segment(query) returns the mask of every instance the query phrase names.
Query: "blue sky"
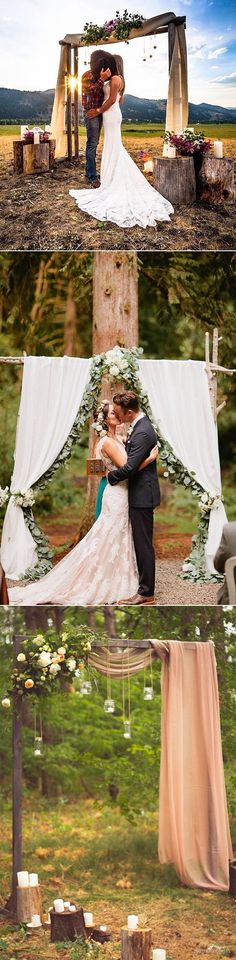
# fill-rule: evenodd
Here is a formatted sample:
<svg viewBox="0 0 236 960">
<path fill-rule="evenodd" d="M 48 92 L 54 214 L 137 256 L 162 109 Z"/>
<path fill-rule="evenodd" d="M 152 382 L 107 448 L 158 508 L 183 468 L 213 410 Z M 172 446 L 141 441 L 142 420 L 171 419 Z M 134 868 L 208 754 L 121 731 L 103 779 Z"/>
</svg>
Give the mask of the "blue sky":
<svg viewBox="0 0 236 960">
<path fill-rule="evenodd" d="M 99 5 L 91 0 L 1 0 L 0 86 L 30 90 L 52 88 L 55 84 L 59 54 L 58 42 L 68 32 L 81 32 L 87 20 L 101 24 L 107 19 L 115 15 L 118 0 L 100 0 Z M 129 11 L 141 12 L 146 17 L 161 13 L 172 7 L 176 15 L 187 14 L 187 37 L 189 64 L 189 99 L 196 103 L 204 101 L 225 106 L 236 106 L 236 25 L 235 0 L 180 0 L 167 4 L 159 0 L 138 0 L 135 5 L 133 1 L 127 5 Z M 152 41 L 135 40 L 129 45 L 117 45 L 116 50 L 124 55 L 127 92 L 141 97 L 164 98 L 167 92 L 167 39 L 165 35 L 157 40 L 157 50 L 152 50 Z M 84 69 L 84 52 L 81 56 L 81 73 Z M 125 6 L 118 4 L 121 13 Z"/>
</svg>

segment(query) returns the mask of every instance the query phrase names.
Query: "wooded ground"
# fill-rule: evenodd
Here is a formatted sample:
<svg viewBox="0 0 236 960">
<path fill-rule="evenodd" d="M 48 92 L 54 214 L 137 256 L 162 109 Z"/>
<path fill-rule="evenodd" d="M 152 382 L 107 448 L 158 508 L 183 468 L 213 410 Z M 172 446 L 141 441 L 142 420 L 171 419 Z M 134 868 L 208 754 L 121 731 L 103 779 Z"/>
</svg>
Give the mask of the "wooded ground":
<svg viewBox="0 0 236 960">
<path fill-rule="evenodd" d="M 47 932 L 42 932 L 37 940 L 30 941 L 23 927 L 17 929 L 4 919 L 0 929 L 0 960 L 35 960 L 36 953 L 39 960 L 86 960 L 118 960 L 120 932 L 129 912 L 137 913 L 142 923 L 150 924 L 153 932 L 153 946 L 165 946 L 168 960 L 200 960 L 235 957 L 233 926 L 235 907 L 227 894 L 206 892 L 182 887 L 174 869 L 158 863 L 157 851 L 161 700 L 160 685 L 161 664 L 157 660 L 153 666 L 155 699 L 147 704 L 143 699 L 143 684 L 148 682 L 149 669 L 131 679 L 131 714 L 132 738 L 128 742 L 123 739 L 121 682 L 111 682 L 116 707 L 114 716 L 105 715 L 103 707 L 107 687 L 105 678 L 90 672 L 93 696 L 84 698 L 77 694 L 57 692 L 41 701 L 44 746 L 41 760 L 34 757 L 34 703 L 28 698 L 24 720 L 23 745 L 24 796 L 23 810 L 24 865 L 39 873 L 46 912 L 57 895 L 81 903 L 85 910 L 94 911 L 95 922 L 107 924 L 112 933 L 112 942 L 104 947 L 94 946 L 90 952 L 85 944 L 51 946 Z M 142 611 L 105 609 L 92 612 L 69 608 L 65 611 L 52 608 L 0 609 L 0 698 L 6 690 L 11 670 L 11 632 L 63 631 L 66 620 L 75 625 L 90 626 L 101 639 L 105 629 L 109 636 L 131 636 L 138 641 L 145 636 L 157 636 L 161 639 L 214 639 L 217 663 L 224 763 L 232 839 L 236 842 L 235 767 L 234 746 L 236 649 L 235 645 L 236 611 L 210 608 L 162 608 Z M 11 781 L 11 711 L 3 711 L 1 716 L 0 758 L 4 772 L 0 787 L 4 832 L 1 857 L 1 906 L 6 902 L 10 885 L 11 829 L 10 799 Z"/>
<path fill-rule="evenodd" d="M 143 230 L 138 227 L 123 229 L 109 223 L 101 223 L 79 211 L 73 198 L 69 196 L 69 189 L 86 188 L 84 155 L 86 138 L 82 132 L 80 139 L 81 160 L 79 166 L 65 162 L 56 164 L 49 174 L 27 177 L 13 173 L 12 152 L 12 142 L 15 137 L 12 133 L 0 136 L 0 162 L 1 184 L 0 217 L 1 249 L 18 250 L 88 250 L 92 249 L 175 250 L 232 250 L 235 246 L 235 205 L 226 203 L 222 205 L 197 205 L 177 210 L 169 223 L 159 223 L 156 227 Z M 140 156 L 140 149 L 146 151 L 151 158 L 162 155 L 163 141 L 148 125 L 132 126 L 132 133 L 129 125 L 125 125 L 123 136 L 124 144 L 139 167 L 144 168 Z M 226 156 L 235 158 L 235 126 L 232 125 L 231 138 L 227 127 L 224 144 Z M 209 136 L 221 136 L 220 125 L 215 129 L 209 125 Z M 100 164 L 102 140 L 98 150 Z M 148 175 L 152 184 L 152 176 Z M 207 137 L 207 125 L 205 131 Z"/>
</svg>

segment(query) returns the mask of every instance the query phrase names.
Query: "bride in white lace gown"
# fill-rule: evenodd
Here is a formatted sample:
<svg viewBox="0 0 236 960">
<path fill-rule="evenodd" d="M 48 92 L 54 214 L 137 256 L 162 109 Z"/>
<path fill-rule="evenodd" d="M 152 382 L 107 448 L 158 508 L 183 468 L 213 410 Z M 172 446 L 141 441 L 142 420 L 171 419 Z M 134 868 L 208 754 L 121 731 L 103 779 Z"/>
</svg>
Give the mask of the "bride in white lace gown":
<svg viewBox="0 0 236 960">
<path fill-rule="evenodd" d="M 98 114 L 103 114 L 104 142 L 101 165 L 101 186 L 97 189 L 70 190 L 70 195 L 74 197 L 79 208 L 93 217 L 100 221 L 110 221 L 123 228 L 155 226 L 157 221 L 169 221 L 174 211 L 169 201 L 162 197 L 150 184 L 134 162 L 122 144 L 121 131 L 122 115 L 120 107 L 124 88 L 124 81 L 122 76 L 118 75 L 116 63 L 122 62 L 120 57 L 110 57 L 110 61 L 114 60 L 116 73 L 112 76 L 110 81 L 104 82 L 104 101 L 101 108 L 88 111 L 87 117 L 92 117 Z M 104 77 L 104 70 L 100 71 L 100 78 Z M 106 70 L 105 75 L 110 71 Z"/>
<path fill-rule="evenodd" d="M 128 482 L 122 482 L 114 486 L 107 484 L 103 497 L 101 514 L 85 537 L 42 579 L 23 587 L 16 587 L 9 590 L 9 605 L 21 605 L 28 606 L 42 604 L 71 605 L 83 606 L 109 604 L 115 603 L 124 596 L 133 596 L 138 590 L 138 574 L 130 521 L 128 511 Z M 108 471 L 112 466 L 122 466 L 128 458 L 122 440 L 115 435 L 118 422 L 111 404 L 104 400 L 99 410 L 103 413 L 104 435 L 99 439 L 96 450 L 96 457 L 103 460 Z M 155 447 L 150 455 L 139 468 L 142 469 L 158 455 Z"/>
</svg>

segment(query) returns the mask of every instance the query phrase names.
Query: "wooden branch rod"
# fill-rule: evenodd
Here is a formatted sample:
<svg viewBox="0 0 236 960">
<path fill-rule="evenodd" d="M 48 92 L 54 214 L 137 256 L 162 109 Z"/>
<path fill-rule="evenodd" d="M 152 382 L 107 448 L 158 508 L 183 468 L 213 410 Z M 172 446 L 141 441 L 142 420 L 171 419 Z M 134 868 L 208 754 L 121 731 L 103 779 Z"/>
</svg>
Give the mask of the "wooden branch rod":
<svg viewBox="0 0 236 960">
<path fill-rule="evenodd" d="M 212 371 L 225 373 L 226 375 L 233 376 L 236 372 L 236 368 L 229 369 L 224 367 L 220 365 L 215 364 L 212 362 L 206 363 Z M 0 363 L 2 364 L 23 365 L 25 360 L 25 356 L 13 357 L 14 356 L 4 357 L 0 357 Z"/>
</svg>

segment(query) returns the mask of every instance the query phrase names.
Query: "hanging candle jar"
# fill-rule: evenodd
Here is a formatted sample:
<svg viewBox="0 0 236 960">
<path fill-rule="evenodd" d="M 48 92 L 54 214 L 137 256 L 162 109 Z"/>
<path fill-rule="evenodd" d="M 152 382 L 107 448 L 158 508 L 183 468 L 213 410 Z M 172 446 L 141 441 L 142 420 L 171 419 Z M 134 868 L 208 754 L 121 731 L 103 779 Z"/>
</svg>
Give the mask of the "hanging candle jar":
<svg viewBox="0 0 236 960">
<path fill-rule="evenodd" d="M 90 681 L 86 681 L 82 680 L 80 686 L 80 692 L 82 696 L 87 696 L 91 694 L 92 690 L 92 685 Z"/>
<path fill-rule="evenodd" d="M 104 703 L 104 712 L 108 714 L 113 714 L 115 710 L 115 703 L 113 699 L 111 698 L 107 698 Z"/>
<path fill-rule="evenodd" d="M 152 686 L 145 686 L 144 689 L 144 699 L 145 701 L 149 701 L 153 700 L 154 695 L 154 691 Z"/>
<path fill-rule="evenodd" d="M 34 757 L 35 755 L 37 757 L 42 756 L 42 742 L 43 744 L 42 738 L 41 736 L 37 736 L 35 737 L 34 746 Z"/>
<path fill-rule="evenodd" d="M 130 739 L 131 737 L 131 724 L 130 720 L 124 720 L 124 731 L 123 735 L 125 739 Z"/>
</svg>

